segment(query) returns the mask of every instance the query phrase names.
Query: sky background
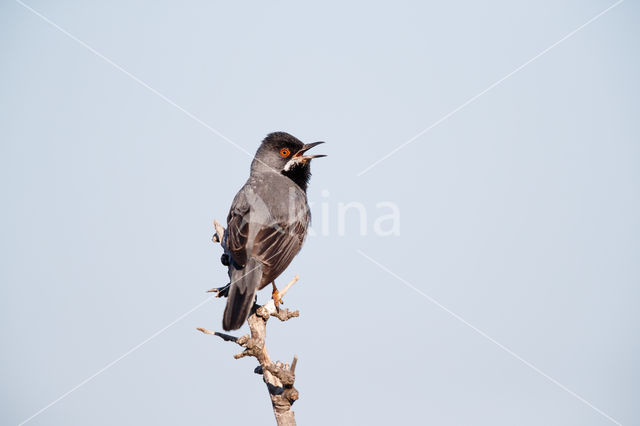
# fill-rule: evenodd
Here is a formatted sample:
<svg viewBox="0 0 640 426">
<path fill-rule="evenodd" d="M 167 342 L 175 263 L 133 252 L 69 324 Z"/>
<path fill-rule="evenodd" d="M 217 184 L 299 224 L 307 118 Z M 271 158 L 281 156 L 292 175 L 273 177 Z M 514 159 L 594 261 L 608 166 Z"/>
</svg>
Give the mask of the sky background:
<svg viewBox="0 0 640 426">
<path fill-rule="evenodd" d="M 269 322 L 268 345 L 272 358 L 288 361 L 298 354 L 296 418 L 301 425 L 411 424 L 464 425 L 640 425 L 640 314 L 637 305 L 640 295 L 640 128 L 640 5 L 629 0 L 618 5 L 363 175 L 358 173 L 608 8 L 614 1 L 323 2 L 315 5 L 290 2 L 26 1 L 28 5 L 109 60 L 100 57 L 15 0 L 0 2 L 0 255 L 0 423 L 38 425 L 238 425 L 275 423 L 265 387 L 251 359 L 233 360 L 238 347 L 195 331 L 197 326 L 220 330 L 224 301 L 208 298 L 204 290 L 227 283 L 219 246 L 210 243 L 213 218 L 224 220 L 233 196 L 247 178 L 251 155 L 267 132 L 284 129 L 305 141 L 327 141 L 317 152 L 330 155 L 314 162 L 309 196 L 317 229 L 327 207 L 328 232 L 308 238 L 304 249 L 279 280 L 282 285 L 299 272 L 301 279 L 285 298 L 285 306 L 301 310 L 301 317 L 285 323 Z M 400 208 L 400 235 L 376 236 L 373 220 L 389 211 L 375 206 L 390 201 Z M 339 203 L 359 202 L 367 209 L 366 235 L 361 235 L 358 214 L 349 211 L 344 236 L 337 231 Z M 39 411 L 89 378 L 87 382 L 45 410 Z"/>
</svg>

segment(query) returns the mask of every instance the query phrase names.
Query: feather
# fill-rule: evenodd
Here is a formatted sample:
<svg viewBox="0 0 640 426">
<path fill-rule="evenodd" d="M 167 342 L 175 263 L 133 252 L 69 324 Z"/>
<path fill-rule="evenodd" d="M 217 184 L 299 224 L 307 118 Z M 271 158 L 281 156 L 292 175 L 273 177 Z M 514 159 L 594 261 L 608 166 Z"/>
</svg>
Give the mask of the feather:
<svg viewBox="0 0 640 426">
<path fill-rule="evenodd" d="M 240 328 L 248 317 L 255 298 L 258 287 L 262 274 L 262 264 L 254 258 L 251 258 L 244 269 L 234 269 L 227 302 L 223 318 L 223 329 L 227 331 L 234 330 Z"/>
</svg>

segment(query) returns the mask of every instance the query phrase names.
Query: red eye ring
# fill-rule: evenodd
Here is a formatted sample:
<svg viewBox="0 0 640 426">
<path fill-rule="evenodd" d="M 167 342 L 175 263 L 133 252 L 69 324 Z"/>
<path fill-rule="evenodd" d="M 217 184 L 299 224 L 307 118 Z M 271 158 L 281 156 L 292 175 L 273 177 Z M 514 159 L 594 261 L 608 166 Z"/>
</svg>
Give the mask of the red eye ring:
<svg viewBox="0 0 640 426">
<path fill-rule="evenodd" d="M 290 154 L 290 150 L 287 148 L 282 148 L 280 151 L 280 155 L 284 158 L 288 157 Z"/>
</svg>

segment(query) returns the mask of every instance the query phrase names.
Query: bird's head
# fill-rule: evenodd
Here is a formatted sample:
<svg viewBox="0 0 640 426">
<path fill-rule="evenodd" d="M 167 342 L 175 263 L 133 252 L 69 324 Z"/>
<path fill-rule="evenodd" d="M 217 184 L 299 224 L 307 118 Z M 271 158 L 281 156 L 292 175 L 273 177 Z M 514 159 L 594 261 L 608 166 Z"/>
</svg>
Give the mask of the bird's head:
<svg viewBox="0 0 640 426">
<path fill-rule="evenodd" d="M 313 158 L 325 157 L 327 155 L 306 155 L 306 151 L 324 142 L 317 142 L 305 144 L 293 136 L 285 132 L 276 132 L 268 135 L 262 142 L 256 153 L 252 166 L 252 170 L 269 168 L 278 172 L 290 178 L 304 190 L 306 190 L 311 174 L 310 171 L 310 163 Z"/>
</svg>

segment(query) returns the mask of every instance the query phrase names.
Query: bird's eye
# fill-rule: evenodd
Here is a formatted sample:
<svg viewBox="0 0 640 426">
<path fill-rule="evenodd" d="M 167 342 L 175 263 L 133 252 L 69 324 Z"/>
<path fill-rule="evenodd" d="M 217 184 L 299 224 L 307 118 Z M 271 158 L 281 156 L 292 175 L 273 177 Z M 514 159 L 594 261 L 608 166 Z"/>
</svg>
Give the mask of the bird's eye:
<svg viewBox="0 0 640 426">
<path fill-rule="evenodd" d="M 288 157 L 290 154 L 290 150 L 287 148 L 282 148 L 280 151 L 280 155 L 284 158 Z"/>
</svg>

